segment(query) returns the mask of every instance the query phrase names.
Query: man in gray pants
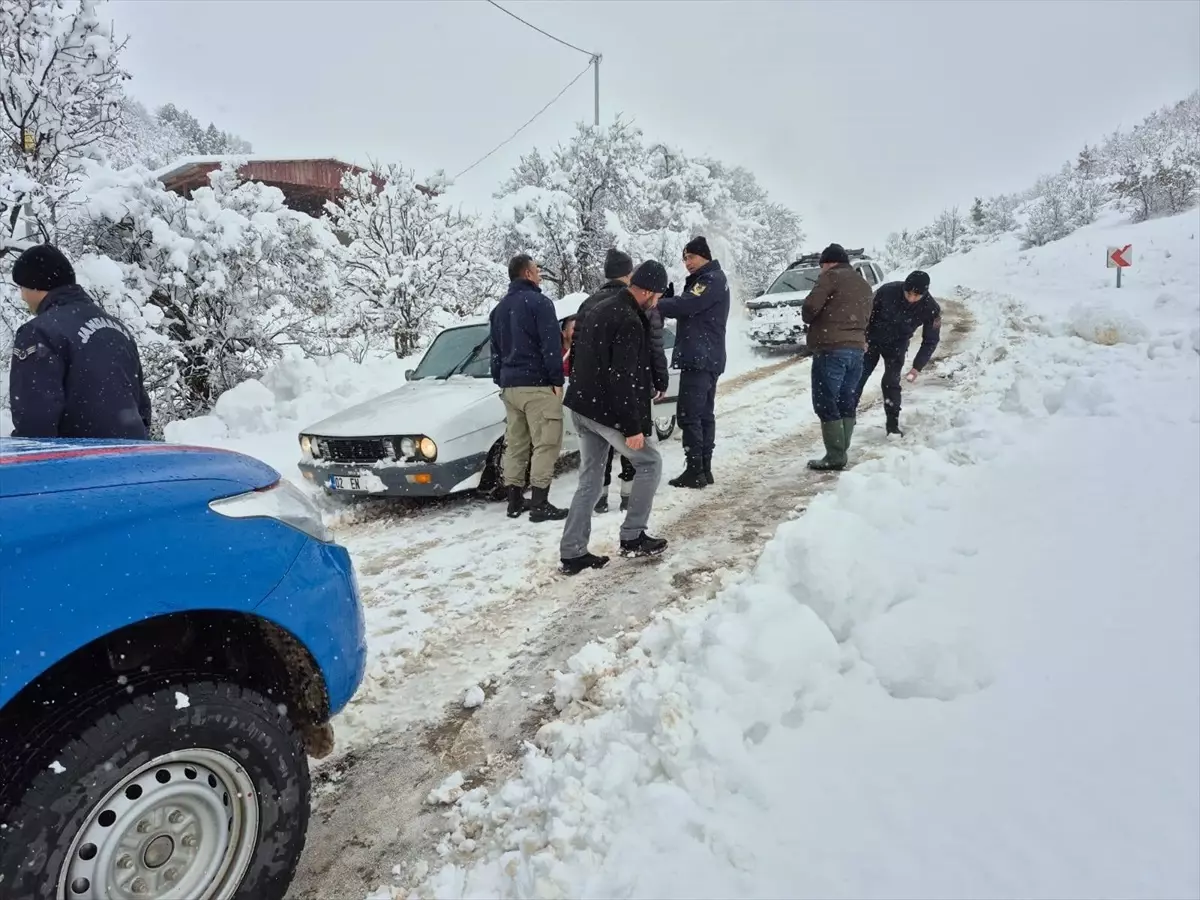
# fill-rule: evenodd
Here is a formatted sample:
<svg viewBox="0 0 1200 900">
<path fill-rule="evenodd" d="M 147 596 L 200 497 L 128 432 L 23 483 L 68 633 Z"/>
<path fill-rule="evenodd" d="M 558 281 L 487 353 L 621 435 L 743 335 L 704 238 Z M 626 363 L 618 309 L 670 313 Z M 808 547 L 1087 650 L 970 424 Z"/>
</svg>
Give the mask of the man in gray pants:
<svg viewBox="0 0 1200 900">
<path fill-rule="evenodd" d="M 603 490 L 610 446 L 636 467 L 627 513 L 620 532 L 621 556 L 632 557 L 662 554 L 668 542 L 645 533 L 662 471 L 661 454 L 647 439 L 653 429 L 651 404 L 654 393 L 650 323 L 646 315 L 668 287 L 667 274 L 662 264 L 648 259 L 633 272 L 630 285 L 597 304 L 577 325 L 573 347 L 572 375 L 564 404 L 573 417 L 580 440 L 581 465 L 577 489 L 568 513 L 560 548 L 562 571 L 569 575 L 608 564 L 609 558 L 588 552 L 593 510 Z"/>
</svg>

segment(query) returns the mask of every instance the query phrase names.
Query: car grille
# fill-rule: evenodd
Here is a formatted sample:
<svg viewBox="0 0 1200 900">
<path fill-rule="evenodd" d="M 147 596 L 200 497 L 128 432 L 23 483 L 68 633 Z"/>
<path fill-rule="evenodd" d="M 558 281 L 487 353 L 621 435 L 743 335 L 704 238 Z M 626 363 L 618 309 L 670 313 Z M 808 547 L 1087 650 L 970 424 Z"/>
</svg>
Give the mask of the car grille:
<svg viewBox="0 0 1200 900">
<path fill-rule="evenodd" d="M 368 462 L 372 463 L 391 458 L 384 445 L 384 438 L 338 439 L 319 438 L 318 443 L 322 459 L 334 462 Z"/>
</svg>

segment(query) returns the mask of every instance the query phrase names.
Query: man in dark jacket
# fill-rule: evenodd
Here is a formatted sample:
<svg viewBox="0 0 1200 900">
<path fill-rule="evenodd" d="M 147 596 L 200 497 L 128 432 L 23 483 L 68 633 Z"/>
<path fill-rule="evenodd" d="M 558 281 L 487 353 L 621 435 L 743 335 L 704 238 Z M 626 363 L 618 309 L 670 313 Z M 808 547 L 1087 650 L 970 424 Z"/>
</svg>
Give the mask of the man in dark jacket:
<svg viewBox="0 0 1200 900">
<path fill-rule="evenodd" d="M 807 344 L 813 355 L 811 373 L 813 407 L 820 421 L 826 454 L 822 459 L 808 461 L 808 467 L 817 470 L 839 470 L 845 467 L 856 419 L 857 395 L 866 344 L 866 329 L 872 306 L 872 292 L 867 282 L 850 264 L 849 256 L 841 245 L 831 243 L 818 258 L 822 270 L 816 284 L 803 303 L 801 314 L 804 322 L 808 324 Z"/>
<path fill-rule="evenodd" d="M 898 424 L 902 393 L 900 380 L 910 341 L 917 328 L 922 327 L 922 342 L 906 378 L 912 384 L 930 360 L 940 340 L 941 313 L 940 306 L 929 293 L 930 279 L 928 273 L 919 270 L 911 272 L 903 282 L 890 282 L 879 287 L 875 294 L 873 308 L 867 329 L 867 348 L 857 392 L 856 404 L 881 357 L 885 366 L 881 384 L 884 401 L 887 434 L 903 436 Z"/>
<path fill-rule="evenodd" d="M 713 259 L 705 237 L 695 237 L 683 250 L 683 262 L 689 273 L 682 295 L 664 297 L 658 308 L 663 318 L 679 320 L 672 364 L 681 370 L 678 410 L 678 420 L 682 430 L 686 461 L 686 471 L 668 483 L 676 487 L 701 488 L 714 483 L 711 466 L 715 443 L 715 404 L 718 378 L 726 368 L 726 327 L 730 309 L 730 295 L 727 281 L 719 262 Z"/>
<path fill-rule="evenodd" d="M 532 490 L 530 521 L 539 522 L 564 519 L 567 511 L 553 506 L 547 499 L 563 440 L 562 390 L 564 383 L 561 333 L 553 302 L 540 291 L 540 267 L 526 254 L 515 256 L 509 264 L 510 289 L 490 315 L 491 365 L 492 379 L 499 386 L 506 413 L 506 442 L 503 468 L 508 497 L 508 517 L 517 519 L 525 509 L 524 484 L 527 467 Z"/>
<path fill-rule="evenodd" d="M 137 345 L 123 325 L 99 306 L 76 282 L 74 270 L 64 255 L 48 243 L 24 251 L 13 266 L 12 279 L 35 317 L 20 327 L 15 335 L 10 374 L 10 397 L 15 436 L 112 439 L 149 439 L 151 411 Z"/>
<path fill-rule="evenodd" d="M 560 547 L 561 571 L 570 575 L 607 565 L 608 558 L 588 552 L 593 510 L 603 488 L 603 473 L 609 446 L 632 462 L 635 472 L 627 514 L 620 531 L 621 556 L 643 556 L 661 554 L 668 542 L 645 534 L 661 474 L 661 455 L 647 437 L 652 431 L 651 403 L 654 392 L 652 371 L 651 326 L 644 312 L 653 306 L 667 287 L 667 273 L 661 264 L 652 260 L 643 262 L 633 273 L 629 287 L 596 304 L 577 320 L 571 379 L 564 405 L 570 409 L 579 437 L 581 459 L 578 486 L 567 517 Z"/>
<path fill-rule="evenodd" d="M 581 303 L 578 315 L 582 315 L 600 302 L 613 296 L 629 285 L 633 270 L 633 260 L 626 254 L 614 248 L 608 251 L 605 261 L 605 285 Z M 655 401 L 665 397 L 669 384 L 669 369 L 664 350 L 662 317 L 655 306 L 644 311 L 650 323 L 653 382 L 656 393 Z M 604 490 L 595 507 L 595 512 L 599 514 L 605 513 L 609 510 L 608 489 L 611 484 L 614 457 L 620 456 L 620 510 L 626 512 L 635 472 L 632 462 L 609 447 L 604 479 Z"/>
</svg>

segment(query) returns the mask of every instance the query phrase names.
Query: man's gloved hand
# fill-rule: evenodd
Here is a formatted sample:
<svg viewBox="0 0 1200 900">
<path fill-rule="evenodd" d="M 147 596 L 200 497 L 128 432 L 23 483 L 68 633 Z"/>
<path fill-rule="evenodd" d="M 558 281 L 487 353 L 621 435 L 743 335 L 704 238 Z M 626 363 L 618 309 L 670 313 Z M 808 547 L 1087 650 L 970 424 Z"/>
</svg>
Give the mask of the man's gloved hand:
<svg viewBox="0 0 1200 900">
<path fill-rule="evenodd" d="M 665 297 L 675 297 L 675 292 L 673 282 L 669 282 L 666 290 L 662 296 Z"/>
</svg>

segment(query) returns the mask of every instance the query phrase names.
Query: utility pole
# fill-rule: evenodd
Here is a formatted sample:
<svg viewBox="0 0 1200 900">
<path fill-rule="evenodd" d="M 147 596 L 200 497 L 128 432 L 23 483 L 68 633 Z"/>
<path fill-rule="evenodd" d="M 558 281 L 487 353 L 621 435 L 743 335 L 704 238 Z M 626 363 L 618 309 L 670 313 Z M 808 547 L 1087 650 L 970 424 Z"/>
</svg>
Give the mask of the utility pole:
<svg viewBox="0 0 1200 900">
<path fill-rule="evenodd" d="M 598 128 L 600 125 L 600 64 L 602 57 L 599 53 L 592 56 L 592 61 L 594 68 L 594 125 Z"/>
</svg>

